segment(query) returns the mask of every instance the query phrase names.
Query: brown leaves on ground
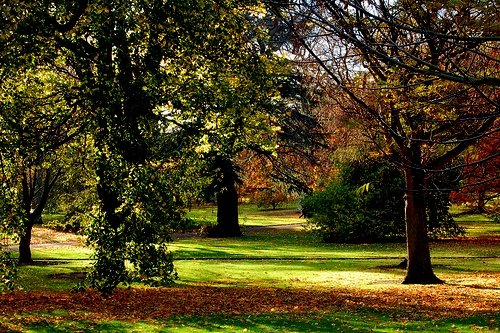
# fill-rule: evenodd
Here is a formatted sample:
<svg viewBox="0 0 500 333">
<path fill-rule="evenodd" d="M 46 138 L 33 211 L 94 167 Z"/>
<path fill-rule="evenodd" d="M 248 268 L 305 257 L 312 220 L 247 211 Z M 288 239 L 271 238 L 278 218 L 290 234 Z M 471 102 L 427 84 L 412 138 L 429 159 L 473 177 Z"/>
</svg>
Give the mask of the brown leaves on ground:
<svg viewBox="0 0 500 333">
<path fill-rule="evenodd" d="M 32 245 L 45 244 L 52 244 L 69 243 L 82 244 L 84 240 L 84 236 L 74 234 L 66 232 L 61 232 L 46 228 L 38 226 L 34 226 L 32 232 L 32 236 L 31 243 Z"/>
<path fill-rule="evenodd" d="M 489 236 L 471 237 L 467 237 L 463 236 L 463 237 L 452 238 L 439 240 L 435 240 L 434 243 L 441 244 L 446 244 L 450 246 L 455 246 L 464 247 L 468 246 L 483 247 L 487 247 L 496 246 L 500 245 L 500 236 Z"/>
<path fill-rule="evenodd" d="M 16 292 L 0 295 L 0 316 L 8 316 L 39 311 L 66 310 L 71 317 L 96 320 L 104 319 L 142 320 L 168 317 L 173 315 L 244 314 L 257 314 L 279 312 L 291 312 L 346 311 L 367 308 L 379 310 L 395 310 L 399 313 L 406 312 L 405 316 L 412 315 L 423 317 L 458 317 L 482 314 L 494 314 L 500 312 L 500 288 L 483 288 L 471 286 L 445 285 L 430 286 L 400 286 L 381 289 L 327 289 L 323 290 L 281 289 L 254 287 L 227 287 L 199 286 L 153 289 L 118 289 L 111 297 L 103 298 L 96 292 L 91 291 L 77 294 L 63 293 Z M 500 275 L 492 277 L 499 281 Z"/>
</svg>

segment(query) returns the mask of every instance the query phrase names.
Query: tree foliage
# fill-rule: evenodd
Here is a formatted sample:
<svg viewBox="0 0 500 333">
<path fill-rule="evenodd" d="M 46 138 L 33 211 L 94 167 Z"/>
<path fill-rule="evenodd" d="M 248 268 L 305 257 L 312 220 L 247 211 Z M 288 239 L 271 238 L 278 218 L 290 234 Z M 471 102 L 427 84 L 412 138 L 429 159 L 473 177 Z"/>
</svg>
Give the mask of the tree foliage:
<svg viewBox="0 0 500 333">
<path fill-rule="evenodd" d="M 82 109 L 75 102 L 74 93 L 72 89 L 74 81 L 69 77 L 56 72 L 52 66 L 48 66 L 37 64 L 28 64 L 0 82 L 2 92 L 0 98 L 0 122 L 2 146 L 0 153 L 2 168 L 2 176 L 5 185 L 16 189 L 18 196 L 6 196 L 14 200 L 10 204 L 20 206 L 23 218 L 20 239 L 20 262 L 31 262 L 31 255 L 29 246 L 31 235 L 31 229 L 35 223 L 39 222 L 53 186 L 62 173 L 63 166 L 58 160 L 58 151 L 81 131 L 85 123 L 82 117 Z"/>
<path fill-rule="evenodd" d="M 166 284 L 176 277 L 167 247 L 172 226 L 180 224 L 184 217 L 180 209 L 192 198 L 186 191 L 198 189 L 207 184 L 193 176 L 197 170 L 208 170 L 215 190 L 223 203 L 235 197 L 236 168 L 233 159 L 238 152 L 249 147 L 266 151 L 274 150 L 276 111 L 280 98 L 278 88 L 287 66 L 261 43 L 263 31 L 253 22 L 265 11 L 258 1 L 205 1 L 199 0 L 176 2 L 156 0 L 107 2 L 91 1 L 17 2 L 1 5 L 2 14 L 0 42 L 2 79 L 8 79 L 20 68 L 31 68 L 33 64 L 46 66 L 56 75 L 68 77 L 72 83 L 60 91 L 71 94 L 70 105 L 84 112 L 94 147 L 92 162 L 95 171 L 97 202 L 92 213 L 93 219 L 88 228 L 90 245 L 95 249 L 95 263 L 89 277 L 89 284 L 108 294 L 121 282 L 127 283 L 138 279 L 153 284 Z M 52 100 L 45 107 L 58 109 Z M 38 82 L 33 82 L 36 89 L 42 89 Z"/>
<path fill-rule="evenodd" d="M 285 24 L 292 41 L 290 50 L 295 52 L 296 57 L 317 63 L 325 81 L 330 83 L 353 101 L 343 108 L 347 113 L 363 121 L 366 131 L 385 154 L 404 171 L 406 186 L 406 221 L 409 264 L 405 283 L 430 283 L 439 282 L 432 271 L 427 236 L 425 204 L 426 194 L 431 188 L 430 180 L 432 174 L 449 170 L 460 153 L 483 137 L 491 134 L 491 127 L 498 116 L 499 59 L 498 12 L 492 3 L 464 1 L 354 1 L 290 1 L 283 7 L 274 6 L 276 14 Z"/>
<path fill-rule="evenodd" d="M 452 199 L 455 203 L 468 205 L 471 210 L 481 213 L 487 212 L 491 213 L 498 210 L 495 200 L 500 196 L 500 180 L 499 176 L 500 164 L 500 157 L 497 153 L 500 142 L 500 135 L 498 131 L 498 121 L 493 129 L 493 134 L 481 139 L 476 146 L 469 149 L 463 155 L 464 162 L 467 166 L 463 169 L 460 177 L 461 179 L 460 189 L 452 193 Z"/>
</svg>

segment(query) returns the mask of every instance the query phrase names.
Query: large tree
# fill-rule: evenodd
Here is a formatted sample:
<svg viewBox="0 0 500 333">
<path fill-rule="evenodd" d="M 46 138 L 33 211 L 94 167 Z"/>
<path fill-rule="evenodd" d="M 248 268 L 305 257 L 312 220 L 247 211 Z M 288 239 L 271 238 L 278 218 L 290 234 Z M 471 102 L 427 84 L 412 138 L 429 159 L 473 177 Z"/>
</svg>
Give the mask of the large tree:
<svg viewBox="0 0 500 333">
<path fill-rule="evenodd" d="M 441 2 L 423 0 L 415 1 L 377 1 L 343 0 L 339 1 L 290 1 L 285 8 L 275 7 L 276 14 L 288 27 L 296 57 L 303 57 L 318 64 L 324 81 L 328 81 L 343 95 L 347 95 L 352 102 L 344 106 L 344 111 L 364 122 L 367 133 L 388 157 L 403 170 L 406 182 L 406 217 L 408 260 L 407 273 L 403 283 L 440 283 L 432 270 L 426 226 L 425 200 L 430 190 L 438 190 L 430 180 L 430 175 L 456 168 L 450 165 L 458 155 L 481 138 L 493 134 L 492 126 L 499 113 L 499 94 L 500 78 L 498 9 L 490 2 L 457 1 Z"/>
<path fill-rule="evenodd" d="M 182 37 L 175 32 L 177 28 L 189 23 L 179 21 L 177 4 L 163 1 L 58 1 L 54 2 L 34 1 L 29 3 L 17 2 L 2 6 L 2 38 L 3 66 L 18 66 L 20 58 L 27 63 L 34 58 L 52 65 L 75 79 L 78 85 L 75 89 L 79 101 L 87 104 L 89 111 L 87 117 L 92 120 L 91 131 L 96 152 L 95 163 L 99 209 L 93 214 L 95 220 L 89 231 L 89 241 L 96 250 L 96 260 L 90 276 L 92 284 L 104 292 L 109 292 L 119 283 L 140 277 L 152 283 L 168 283 L 174 276 L 173 266 L 165 244 L 169 237 L 169 221 L 181 219 L 172 192 L 173 187 L 163 165 L 168 162 L 171 141 L 162 140 L 165 136 L 160 122 L 161 114 L 159 110 L 164 103 L 165 69 L 168 59 L 177 57 L 175 46 Z M 182 11 L 196 13 L 196 2 L 184 4 Z M 54 55 L 65 61 L 61 64 L 53 64 Z M 125 260 L 130 261 L 133 270 L 126 269 Z"/>
<path fill-rule="evenodd" d="M 136 1 L 41 1 L 16 1 L 1 5 L 2 16 L 0 40 L 1 66 L 14 70 L 30 63 L 34 59 L 72 77 L 77 84 L 74 90 L 78 101 L 86 105 L 95 152 L 94 164 L 97 181 L 98 209 L 93 214 L 95 220 L 89 229 L 89 241 L 95 249 L 96 260 L 90 276 L 92 285 L 104 292 L 110 292 L 119 283 L 138 278 L 154 283 L 169 283 L 175 275 L 166 245 L 169 239 L 170 225 L 183 219 L 179 209 L 183 196 L 177 188 L 179 177 L 175 172 L 188 151 L 208 160 L 221 208 L 221 219 L 233 222 L 230 233 L 238 233 L 234 191 L 235 171 L 232 159 L 242 146 L 254 144 L 265 151 L 272 142 L 269 138 L 273 133 L 273 117 L 269 112 L 276 104 L 276 75 L 268 75 L 268 71 L 274 68 L 272 54 L 262 51 L 255 34 L 261 33 L 250 28 L 250 12 L 261 12 L 257 1 L 166 1 L 158 0 Z M 55 63 L 53 59 L 62 59 L 63 63 Z"/>
<path fill-rule="evenodd" d="M 261 155 L 272 156 L 276 152 L 283 129 L 284 120 L 292 118 L 290 113 L 299 114 L 291 106 L 297 103 L 298 89 L 293 97 L 287 90 L 295 83 L 288 60 L 275 54 L 268 40 L 269 31 L 261 19 L 267 15 L 266 8 L 258 1 L 229 1 L 220 3 L 215 7 L 207 1 L 202 8 L 203 17 L 190 16 L 190 25 L 182 28 L 182 33 L 185 37 L 180 44 L 179 51 L 182 56 L 171 60 L 170 66 L 190 69 L 170 77 L 172 90 L 178 90 L 178 86 L 187 87 L 180 94 L 170 90 L 171 105 L 164 110 L 170 120 L 176 124 L 175 130 L 185 135 L 184 145 L 191 154 L 205 162 L 200 168 L 201 175 L 209 178 L 210 182 L 206 192 L 214 197 L 217 204 L 217 224 L 211 232 L 213 236 L 230 237 L 241 235 L 238 219 L 238 197 L 237 186 L 241 176 L 241 152 L 248 151 Z M 212 26 L 206 26 L 207 17 L 218 23 Z"/>
</svg>

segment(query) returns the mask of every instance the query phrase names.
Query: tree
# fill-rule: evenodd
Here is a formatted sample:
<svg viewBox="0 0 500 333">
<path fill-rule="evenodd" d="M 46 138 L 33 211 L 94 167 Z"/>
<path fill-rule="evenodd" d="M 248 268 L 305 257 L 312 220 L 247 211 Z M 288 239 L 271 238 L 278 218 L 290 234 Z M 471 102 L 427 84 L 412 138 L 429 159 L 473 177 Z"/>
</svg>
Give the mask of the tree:
<svg viewBox="0 0 500 333">
<path fill-rule="evenodd" d="M 19 67 L 20 62 L 29 63 L 33 58 L 73 77 L 77 83 L 75 90 L 79 103 L 86 104 L 90 111 L 86 118 L 92 120 L 90 128 L 95 148 L 95 168 L 99 208 L 93 215 L 95 219 L 89 230 L 89 241 L 95 249 L 96 260 L 89 277 L 91 285 L 108 294 L 120 283 L 139 278 L 151 283 L 169 283 L 175 275 L 171 259 L 165 243 L 169 238 L 168 222 L 182 218 L 170 189 L 174 187 L 166 173 L 171 141 L 159 142 L 165 136 L 159 121 L 161 117 L 158 111 L 164 100 L 164 66 L 167 60 L 175 56 L 176 28 L 187 22 L 170 22 L 177 19 L 175 15 L 176 4 L 154 1 L 136 2 L 122 1 L 103 3 L 99 1 L 60 2 L 47 6 L 42 0 L 28 3 L 14 3 L 2 6 L 2 34 L 0 40 L 2 46 L 2 67 Z M 186 4 L 183 10 L 196 10 L 193 4 Z M 54 59 L 64 59 L 62 64 L 54 63 Z M 125 266 L 126 259 L 131 263 L 131 270 Z"/>
<path fill-rule="evenodd" d="M 30 247 L 32 226 L 41 222 L 42 213 L 47 203 L 50 193 L 61 174 L 62 166 L 56 161 L 55 157 L 60 147 L 73 139 L 80 131 L 83 126 L 80 108 L 72 103 L 71 91 L 66 89 L 71 83 L 68 77 L 64 77 L 49 67 L 37 66 L 19 71 L 15 76 L 7 78 L 1 82 L 0 121 L 1 139 L 4 144 L 0 152 L 0 161 L 2 165 L 2 176 L 5 184 L 17 190 L 19 194 L 12 198 L 11 205 L 20 207 L 22 212 L 19 251 L 19 263 L 28 263 L 32 261 Z"/>
<path fill-rule="evenodd" d="M 262 10 L 255 1 L 198 1 L 174 2 L 157 0 L 104 2 L 91 0 L 53 2 L 48 7 L 45 1 L 15 2 L 1 6 L 2 14 L 0 41 L 1 67 L 14 70 L 29 63 L 34 59 L 74 78 L 77 101 L 86 106 L 95 153 L 94 164 L 97 181 L 98 209 L 93 213 L 94 221 L 89 227 L 89 242 L 94 247 L 96 260 L 89 276 L 91 285 L 108 294 L 121 282 L 128 282 L 138 279 L 154 284 L 170 283 L 175 274 L 166 243 L 170 237 L 170 226 L 182 220 L 182 196 L 177 188 L 179 173 L 185 171 L 179 158 L 205 157 L 213 176 L 220 202 L 229 204 L 228 209 L 221 209 L 221 219 L 235 221 L 234 171 L 233 156 L 246 145 L 255 145 L 264 150 L 272 148 L 273 118 L 270 112 L 277 104 L 276 82 L 279 78 L 280 67 L 274 67 L 275 58 L 268 52 L 254 52 L 261 47 L 254 36 L 259 29 L 248 30 L 248 15 L 251 10 Z M 61 64 L 53 59 L 63 59 Z"/>
<path fill-rule="evenodd" d="M 217 201 L 217 224 L 210 234 L 215 236 L 228 237 L 241 236 L 238 220 L 238 198 L 237 185 L 240 181 L 240 166 L 237 159 L 243 151 L 251 151 L 258 154 L 271 156 L 275 153 L 282 119 L 289 116 L 285 105 L 293 99 L 288 96 L 283 96 L 282 90 L 291 76 L 291 70 L 288 65 L 288 61 L 274 54 L 267 42 L 267 31 L 257 18 L 266 14 L 260 2 L 220 2 L 216 8 L 206 2 L 203 8 L 204 17 L 191 18 L 191 24 L 185 27 L 185 36 L 180 47 L 183 56 L 171 61 L 171 66 L 190 69 L 190 71 L 172 78 L 171 87 L 190 87 L 181 93 L 171 92 L 172 100 L 171 105 L 166 112 L 176 125 L 178 131 L 185 134 L 186 139 L 184 144 L 193 156 L 206 162 L 199 173 L 210 179 L 208 191 Z M 213 26 L 205 24 L 208 18 L 219 23 Z"/>
<path fill-rule="evenodd" d="M 429 175 L 446 171 L 452 168 L 452 162 L 468 147 L 476 143 L 479 139 L 493 134 L 491 128 L 499 113 L 498 88 L 500 84 L 498 55 L 499 43 L 497 19 L 498 14 L 492 3 L 463 1 L 444 2 L 422 1 L 304 1 L 290 2 L 286 12 L 276 7 L 277 16 L 287 24 L 304 57 L 317 63 L 325 77 L 352 101 L 344 110 L 364 123 L 367 133 L 405 174 L 406 188 L 405 209 L 408 262 L 404 283 L 440 283 L 432 269 L 427 235 L 425 203 L 428 191 L 435 190 L 429 182 Z"/>
</svg>

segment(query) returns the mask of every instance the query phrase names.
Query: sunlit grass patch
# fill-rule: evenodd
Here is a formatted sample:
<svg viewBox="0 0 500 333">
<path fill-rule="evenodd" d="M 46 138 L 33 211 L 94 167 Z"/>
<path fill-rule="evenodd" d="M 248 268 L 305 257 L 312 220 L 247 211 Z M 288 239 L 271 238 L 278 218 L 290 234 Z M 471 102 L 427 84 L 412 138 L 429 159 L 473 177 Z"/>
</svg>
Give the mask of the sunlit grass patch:
<svg viewBox="0 0 500 333">
<path fill-rule="evenodd" d="M 197 261 L 180 261 L 176 263 L 181 283 L 194 284 L 200 283 L 204 284 L 247 285 L 256 285 L 283 288 L 310 288 L 355 286 L 374 284 L 383 281 L 391 281 L 391 283 L 400 283 L 403 277 L 402 270 L 380 268 L 380 266 L 389 266 L 397 264 L 397 261 L 383 260 L 359 260 L 351 261 L 347 260 L 303 261 L 274 261 L 270 260 L 238 261 L 223 261 L 219 260 Z"/>
<path fill-rule="evenodd" d="M 193 238 L 177 240 L 170 246 L 176 259 L 196 258 L 200 259 L 207 258 L 217 258 L 224 259 L 231 258 L 270 259 L 279 258 L 283 259 L 292 258 L 310 259 L 321 258 L 358 258 L 381 257 L 393 257 L 402 258 L 405 254 L 405 245 L 401 243 L 371 244 L 332 244 L 322 243 L 317 239 L 309 235 L 299 228 L 291 230 L 262 230 L 258 232 L 252 232 L 241 238 L 214 239 L 210 238 Z"/>
<path fill-rule="evenodd" d="M 270 226 L 275 225 L 298 224 L 304 223 L 306 220 L 302 218 L 299 218 L 298 206 L 295 204 L 289 204 L 281 208 L 274 210 L 264 210 L 259 208 L 255 205 L 239 205 L 239 222 L 241 226 Z M 217 217 L 217 206 L 206 206 L 191 209 L 186 215 L 199 223 L 206 224 L 215 224 Z"/>
<path fill-rule="evenodd" d="M 460 221 L 459 224 L 464 227 L 467 236 L 476 237 L 482 237 L 495 236 L 500 237 L 500 223 L 496 223 L 492 221 L 488 220 L 474 220 L 472 221 Z"/>
</svg>

